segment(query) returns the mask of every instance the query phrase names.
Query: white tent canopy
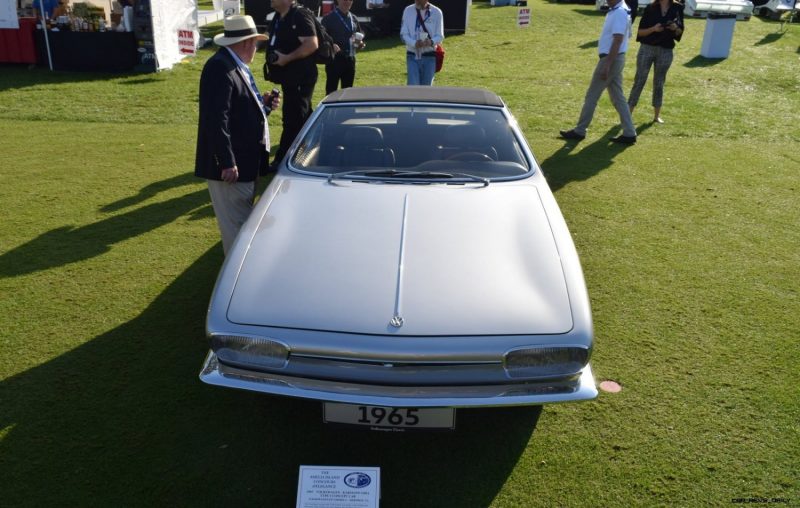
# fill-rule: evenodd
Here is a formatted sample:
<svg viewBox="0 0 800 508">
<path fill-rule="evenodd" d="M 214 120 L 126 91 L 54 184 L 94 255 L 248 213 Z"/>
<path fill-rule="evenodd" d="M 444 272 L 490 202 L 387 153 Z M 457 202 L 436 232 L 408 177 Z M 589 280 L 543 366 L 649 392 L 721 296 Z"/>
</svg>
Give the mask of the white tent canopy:
<svg viewBox="0 0 800 508">
<path fill-rule="evenodd" d="M 168 69 L 183 59 L 186 55 L 180 51 L 179 36 L 181 31 L 192 31 L 195 42 L 199 39 L 197 17 L 197 0 L 150 0 L 152 17 L 153 37 L 156 59 L 156 70 Z"/>
</svg>

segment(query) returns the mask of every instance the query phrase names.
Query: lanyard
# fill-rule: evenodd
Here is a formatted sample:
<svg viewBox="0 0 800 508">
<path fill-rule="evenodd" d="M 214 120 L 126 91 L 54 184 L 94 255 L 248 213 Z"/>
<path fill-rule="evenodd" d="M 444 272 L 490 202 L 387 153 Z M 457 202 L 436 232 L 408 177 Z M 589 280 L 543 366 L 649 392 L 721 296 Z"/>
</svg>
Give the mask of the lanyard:
<svg viewBox="0 0 800 508">
<path fill-rule="evenodd" d="M 273 28 L 271 31 L 270 36 L 271 36 L 269 44 L 270 48 L 276 47 L 277 36 L 282 18 L 278 14 L 276 10 L 273 20 Z M 288 17 L 291 13 L 291 9 L 287 13 L 284 19 Z"/>
<path fill-rule="evenodd" d="M 417 15 L 416 24 L 416 28 L 418 31 L 420 27 L 427 32 L 427 30 L 424 24 L 430 17 L 430 8 L 429 5 L 426 9 L 426 15 L 424 19 L 422 17 L 419 9 L 416 9 Z"/>
<path fill-rule="evenodd" d="M 348 33 L 348 35 L 352 35 L 353 31 L 352 27 L 348 25 L 338 8 L 337 7 L 334 11 L 345 27 Z M 351 24 L 352 26 L 352 21 L 350 17 L 350 14 L 348 12 L 348 20 L 351 20 Z"/>
<path fill-rule="evenodd" d="M 251 91 L 253 92 L 258 103 L 262 111 L 266 116 L 268 113 L 265 106 L 261 100 L 261 94 L 256 83 L 254 76 L 247 65 L 238 57 L 235 52 L 228 47 L 226 48 L 243 74 L 247 77 Z"/>
</svg>

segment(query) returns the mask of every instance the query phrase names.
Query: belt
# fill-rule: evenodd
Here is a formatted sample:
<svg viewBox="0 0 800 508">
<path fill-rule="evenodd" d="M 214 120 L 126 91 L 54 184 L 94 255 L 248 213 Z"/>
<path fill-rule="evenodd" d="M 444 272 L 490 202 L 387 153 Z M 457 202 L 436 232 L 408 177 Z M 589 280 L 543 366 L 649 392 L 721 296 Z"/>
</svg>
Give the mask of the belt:
<svg viewBox="0 0 800 508">
<path fill-rule="evenodd" d="M 435 56 L 435 52 L 426 52 L 421 54 L 422 57 L 431 57 Z M 415 52 L 407 51 L 407 55 L 416 56 L 416 54 Z"/>
<path fill-rule="evenodd" d="M 607 54 L 609 53 L 600 53 L 599 56 L 599 58 L 603 58 L 609 55 Z M 618 56 L 620 55 L 624 55 L 625 53 L 626 52 L 622 52 L 617 54 Z"/>
</svg>

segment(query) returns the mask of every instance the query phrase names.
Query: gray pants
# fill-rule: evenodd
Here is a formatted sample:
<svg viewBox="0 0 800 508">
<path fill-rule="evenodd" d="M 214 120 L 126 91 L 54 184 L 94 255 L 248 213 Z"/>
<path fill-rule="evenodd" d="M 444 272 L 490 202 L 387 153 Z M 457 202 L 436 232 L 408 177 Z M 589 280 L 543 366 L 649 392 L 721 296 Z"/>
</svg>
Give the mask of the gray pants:
<svg viewBox="0 0 800 508">
<path fill-rule="evenodd" d="M 252 209 L 255 195 L 255 182 L 247 182 L 227 183 L 222 181 L 208 180 L 208 185 L 212 203 L 221 235 L 225 256 L 228 253 L 241 227 L 248 217 Z"/>
<path fill-rule="evenodd" d="M 662 107 L 664 85 L 667 72 L 670 67 L 673 60 L 673 52 L 672 48 L 665 48 L 641 43 L 637 58 L 636 72 L 628 103 L 631 109 L 635 107 L 638 103 L 639 98 L 647 79 L 651 66 L 654 66 L 653 88 L 652 99 L 652 106 L 658 108 Z"/>
<path fill-rule="evenodd" d="M 600 76 L 607 56 L 600 58 L 593 73 L 591 81 L 585 97 L 579 120 L 573 131 L 585 137 L 587 128 L 591 122 L 599 99 L 603 91 L 607 89 L 611 100 L 619 115 L 624 136 L 635 137 L 636 131 L 631 116 L 629 108 L 622 89 L 622 73 L 625 62 L 625 54 L 618 54 L 610 68 L 608 78 L 604 81 Z"/>
</svg>

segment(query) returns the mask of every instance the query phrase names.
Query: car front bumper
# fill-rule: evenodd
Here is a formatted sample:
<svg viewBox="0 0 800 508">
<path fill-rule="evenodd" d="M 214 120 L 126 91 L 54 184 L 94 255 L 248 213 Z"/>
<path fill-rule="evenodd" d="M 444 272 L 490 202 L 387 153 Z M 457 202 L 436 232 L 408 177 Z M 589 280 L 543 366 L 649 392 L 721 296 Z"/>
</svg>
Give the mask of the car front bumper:
<svg viewBox="0 0 800 508">
<path fill-rule="evenodd" d="M 200 379 L 208 384 L 286 396 L 352 404 L 397 407 L 482 407 L 528 405 L 563 402 L 570 402 L 593 399 L 598 395 L 590 365 L 586 366 L 579 375 L 567 380 L 551 380 L 532 382 L 511 382 L 504 384 L 441 386 L 403 386 L 359 384 L 319 379 L 301 378 L 239 368 L 220 363 L 215 353 L 210 350 L 200 374 Z"/>
</svg>

